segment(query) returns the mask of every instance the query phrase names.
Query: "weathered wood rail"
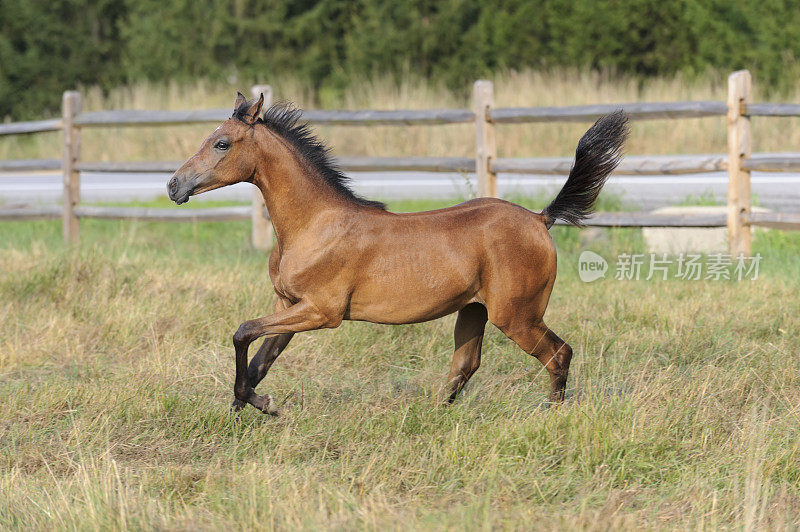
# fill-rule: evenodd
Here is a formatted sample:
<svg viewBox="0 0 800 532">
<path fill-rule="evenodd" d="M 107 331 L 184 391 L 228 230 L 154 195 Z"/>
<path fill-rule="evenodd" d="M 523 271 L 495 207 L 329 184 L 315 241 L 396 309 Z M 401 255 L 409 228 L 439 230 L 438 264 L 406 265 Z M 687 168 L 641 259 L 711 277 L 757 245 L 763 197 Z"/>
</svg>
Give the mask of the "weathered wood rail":
<svg viewBox="0 0 800 532">
<path fill-rule="evenodd" d="M 492 109 L 489 115 L 492 123 L 570 122 L 579 122 L 594 121 L 602 116 L 623 108 L 631 120 L 673 119 L 678 118 L 694 118 L 725 115 L 728 107 L 723 102 L 709 101 L 686 101 L 684 102 L 641 102 L 614 104 L 585 105 L 564 107 L 515 108 Z"/>
<path fill-rule="evenodd" d="M 619 175 L 675 175 L 727 171 L 729 175 L 728 215 L 661 215 L 645 212 L 596 213 L 587 225 L 604 227 L 728 227 L 731 253 L 750 255 L 750 228 L 755 225 L 784 229 L 800 229 L 800 213 L 751 213 L 750 208 L 750 172 L 754 170 L 775 172 L 800 171 L 800 153 L 752 154 L 749 122 L 752 116 L 775 117 L 800 116 L 800 104 L 750 102 L 751 75 L 747 70 L 729 75 L 728 101 L 642 102 L 555 107 L 495 108 L 492 83 L 478 80 L 473 87 L 473 109 L 386 110 L 306 110 L 302 118 L 314 124 L 360 126 L 387 126 L 475 124 L 476 136 L 475 157 L 338 157 L 339 166 L 348 171 L 408 171 L 476 173 L 479 195 L 497 196 L 497 173 L 548 175 L 568 175 L 572 164 L 572 158 L 498 158 L 494 130 L 496 124 L 556 122 L 590 122 L 621 107 L 632 120 L 661 120 L 728 116 L 728 154 L 640 156 L 627 156 L 615 173 Z M 259 195 L 254 195 L 252 206 L 189 209 L 165 208 L 101 207 L 79 205 L 80 176 L 81 172 L 172 172 L 180 166 L 181 161 L 111 162 L 88 162 L 80 159 L 80 133 L 83 128 L 215 123 L 230 117 L 229 109 L 182 111 L 152 111 L 122 110 L 82 112 L 80 93 L 69 91 L 64 94 L 62 119 L 0 124 L 0 136 L 60 131 L 64 141 L 61 159 L 0 160 L 0 171 L 24 172 L 61 170 L 64 177 L 64 200 L 61 206 L 17 207 L 0 207 L 0 220 L 63 219 L 65 241 L 77 243 L 80 218 L 148 220 L 153 221 L 196 221 L 253 220 L 253 246 L 262 250 L 270 247 L 272 239 L 266 210 Z M 251 93 L 263 93 L 269 102 L 272 97 L 270 86 L 254 86 Z"/>
</svg>

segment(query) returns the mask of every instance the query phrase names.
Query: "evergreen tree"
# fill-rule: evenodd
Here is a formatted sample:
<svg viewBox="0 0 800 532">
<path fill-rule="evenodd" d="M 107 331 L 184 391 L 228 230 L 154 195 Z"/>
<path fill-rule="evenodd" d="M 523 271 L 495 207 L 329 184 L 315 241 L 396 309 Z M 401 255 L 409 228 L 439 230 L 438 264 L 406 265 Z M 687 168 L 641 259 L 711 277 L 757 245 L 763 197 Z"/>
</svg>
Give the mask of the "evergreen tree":
<svg viewBox="0 0 800 532">
<path fill-rule="evenodd" d="M 379 74 L 400 76 L 408 70 L 461 89 L 477 78 L 501 69 L 568 67 L 604 69 L 641 76 L 702 73 L 709 69 L 728 70 L 750 67 L 763 83 L 778 90 L 793 85 L 800 70 L 800 9 L 794 0 L 670 0 L 292 0 L 1 0 L 0 5 L 0 117 L 36 118 L 57 113 L 62 91 L 81 85 L 111 86 L 144 79 L 157 81 L 238 76 L 264 80 L 287 73 L 318 88 L 339 88 L 356 79 Z"/>
</svg>

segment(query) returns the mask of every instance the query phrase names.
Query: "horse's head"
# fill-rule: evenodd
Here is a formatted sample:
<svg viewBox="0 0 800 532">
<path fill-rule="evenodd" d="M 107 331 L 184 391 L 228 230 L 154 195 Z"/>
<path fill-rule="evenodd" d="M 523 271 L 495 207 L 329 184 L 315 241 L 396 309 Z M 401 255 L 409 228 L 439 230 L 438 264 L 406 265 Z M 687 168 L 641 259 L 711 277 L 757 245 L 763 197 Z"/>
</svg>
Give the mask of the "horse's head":
<svg viewBox="0 0 800 532">
<path fill-rule="evenodd" d="M 225 186 L 251 179 L 255 170 L 257 152 L 254 140 L 254 126 L 258 120 L 264 100 L 263 93 L 259 99 L 248 102 L 240 92 L 235 103 L 233 116 L 218 127 L 206 138 L 198 152 L 183 164 L 174 174 L 167 184 L 168 197 L 178 204 L 187 202 L 190 196 Z"/>
</svg>

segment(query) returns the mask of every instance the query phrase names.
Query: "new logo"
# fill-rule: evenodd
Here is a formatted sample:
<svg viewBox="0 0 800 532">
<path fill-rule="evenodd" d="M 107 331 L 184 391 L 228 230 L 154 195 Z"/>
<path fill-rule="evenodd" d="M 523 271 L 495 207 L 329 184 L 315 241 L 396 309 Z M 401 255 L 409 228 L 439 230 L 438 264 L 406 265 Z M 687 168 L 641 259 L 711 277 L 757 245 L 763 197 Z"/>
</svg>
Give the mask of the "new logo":
<svg viewBox="0 0 800 532">
<path fill-rule="evenodd" d="M 608 269 L 608 263 L 603 257 L 596 253 L 585 249 L 581 254 L 578 262 L 579 278 L 584 282 L 588 283 L 604 277 Z"/>
</svg>

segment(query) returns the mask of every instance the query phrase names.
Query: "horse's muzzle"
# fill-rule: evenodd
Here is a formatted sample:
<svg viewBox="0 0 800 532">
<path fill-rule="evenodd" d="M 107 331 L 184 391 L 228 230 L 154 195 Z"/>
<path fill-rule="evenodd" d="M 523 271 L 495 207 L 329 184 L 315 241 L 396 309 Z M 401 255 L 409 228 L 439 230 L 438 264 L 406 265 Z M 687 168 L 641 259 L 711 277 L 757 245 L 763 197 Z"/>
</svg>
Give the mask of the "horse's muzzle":
<svg viewBox="0 0 800 532">
<path fill-rule="evenodd" d="M 167 186 L 168 197 L 177 204 L 179 205 L 187 202 L 194 189 L 194 180 L 180 178 L 176 175 L 172 175 L 174 176 L 168 181 Z"/>
</svg>

